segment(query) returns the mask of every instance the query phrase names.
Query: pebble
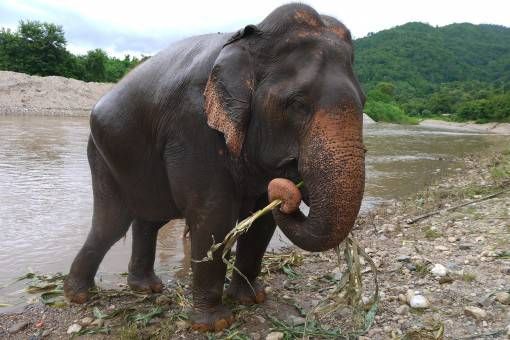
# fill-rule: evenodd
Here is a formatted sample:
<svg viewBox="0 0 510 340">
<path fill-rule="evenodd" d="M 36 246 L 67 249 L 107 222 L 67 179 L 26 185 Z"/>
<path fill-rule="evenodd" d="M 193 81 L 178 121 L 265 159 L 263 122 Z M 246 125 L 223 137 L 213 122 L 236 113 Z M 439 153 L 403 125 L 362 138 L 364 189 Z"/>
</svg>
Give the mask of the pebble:
<svg viewBox="0 0 510 340">
<path fill-rule="evenodd" d="M 156 298 L 155 303 L 160 306 L 165 306 L 170 304 L 171 303 L 171 299 L 167 296 L 165 295 L 161 295 Z"/>
<path fill-rule="evenodd" d="M 410 300 L 409 304 L 412 308 L 419 309 L 424 309 L 429 307 L 429 303 L 427 299 L 424 296 L 420 295 L 414 295 Z"/>
<path fill-rule="evenodd" d="M 442 277 L 446 276 L 447 272 L 447 268 L 440 264 L 435 264 L 431 270 L 431 273 L 437 277 Z"/>
<path fill-rule="evenodd" d="M 506 329 L 507 337 L 510 338 L 510 324 L 508 325 L 507 325 Z"/>
<path fill-rule="evenodd" d="M 272 291 L 273 290 L 271 286 L 267 286 L 264 288 L 264 292 L 267 294 L 270 294 Z"/>
<path fill-rule="evenodd" d="M 80 325 L 75 323 L 70 326 L 69 327 L 67 330 L 67 334 L 71 334 L 79 332 L 82 328 L 82 326 Z"/>
<path fill-rule="evenodd" d="M 263 318 L 263 317 L 259 315 L 255 315 L 254 318 L 256 321 L 257 319 L 257 322 L 262 324 L 266 322 L 265 318 Z"/>
<path fill-rule="evenodd" d="M 259 333 L 253 332 L 254 333 L 250 333 L 250 335 L 251 339 L 255 340 L 259 340 L 261 339 L 261 335 Z"/>
<path fill-rule="evenodd" d="M 184 320 L 179 320 L 175 322 L 175 324 L 178 330 L 184 330 L 188 328 L 189 326 L 189 322 Z"/>
<path fill-rule="evenodd" d="M 340 268 L 336 267 L 330 274 L 333 279 L 337 281 L 340 281 L 342 277 L 342 270 L 341 272 Z"/>
<path fill-rule="evenodd" d="M 460 250 L 467 250 L 471 249 L 472 245 L 470 244 L 463 243 L 465 244 L 460 244 L 459 247 Z"/>
<path fill-rule="evenodd" d="M 83 326 L 87 326 L 91 324 L 94 320 L 92 317 L 86 317 L 80 320 L 80 324 Z"/>
<path fill-rule="evenodd" d="M 468 306 L 464 308 L 464 314 L 468 316 L 472 317 L 478 320 L 482 320 L 486 318 L 487 316 L 487 312 L 484 310 L 480 308 L 473 306 Z"/>
<path fill-rule="evenodd" d="M 101 327 L 104 325 L 104 320 L 102 319 L 96 319 L 89 325 L 100 328 Z"/>
<path fill-rule="evenodd" d="M 400 315 L 407 315 L 410 309 L 408 305 L 403 305 L 399 306 L 396 310 L 396 313 Z"/>
<path fill-rule="evenodd" d="M 8 333 L 13 334 L 18 332 L 22 330 L 28 326 L 30 322 L 26 321 L 21 321 L 16 323 L 7 329 Z"/>
<path fill-rule="evenodd" d="M 506 292 L 499 292 L 495 294 L 495 299 L 502 304 L 506 305 L 510 305 L 510 294 Z"/>
<path fill-rule="evenodd" d="M 266 336 L 266 340 L 282 340 L 284 337 L 284 333 L 280 332 L 271 332 Z"/>
<path fill-rule="evenodd" d="M 402 262 L 410 262 L 411 258 L 409 255 L 400 255 L 397 257 L 397 261 Z"/>
<path fill-rule="evenodd" d="M 41 335 L 42 338 L 47 337 L 51 334 L 51 331 L 49 330 L 44 330 Z"/>
<path fill-rule="evenodd" d="M 447 238 L 448 242 L 453 243 L 457 241 L 457 238 L 452 236 Z"/>
<path fill-rule="evenodd" d="M 443 251 L 448 251 L 449 248 L 445 246 L 439 245 L 434 247 L 436 250 Z"/>
<path fill-rule="evenodd" d="M 295 326 L 301 325 L 305 324 L 306 320 L 305 318 L 298 316 L 291 315 L 288 319 L 289 322 Z"/>
</svg>

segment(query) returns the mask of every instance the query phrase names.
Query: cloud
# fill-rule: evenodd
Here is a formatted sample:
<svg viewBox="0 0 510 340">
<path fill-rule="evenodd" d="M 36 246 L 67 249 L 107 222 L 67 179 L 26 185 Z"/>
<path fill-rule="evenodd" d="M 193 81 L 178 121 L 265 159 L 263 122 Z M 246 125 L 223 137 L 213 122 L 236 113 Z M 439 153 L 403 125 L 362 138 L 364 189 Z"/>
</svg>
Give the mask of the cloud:
<svg viewBox="0 0 510 340">
<path fill-rule="evenodd" d="M 19 20 L 24 19 L 46 21 L 62 25 L 66 34 L 69 49 L 75 53 L 83 53 L 90 49 L 101 48 L 114 55 L 121 56 L 126 53 L 138 55 L 143 54 L 152 54 L 176 40 L 192 35 L 215 32 L 228 32 L 237 30 L 247 24 L 259 22 L 276 7 L 290 1 L 282 0 L 235 1 L 231 0 L 199 1 L 188 0 L 180 1 L 156 0 L 119 1 L 97 0 L 78 1 L 58 0 L 1 0 L 0 5 L 0 22 L 3 27 L 16 28 Z M 467 0 L 462 2 L 438 0 L 419 1 L 399 0 L 375 1 L 365 0 L 349 1 L 307 0 L 311 5 L 321 13 L 332 15 L 343 21 L 351 30 L 354 37 L 361 37 L 370 32 L 374 32 L 412 21 L 421 21 L 436 25 L 444 25 L 456 22 L 489 23 L 510 26 L 510 18 L 507 14 L 509 9 L 505 1 L 496 0 L 472 1 Z"/>
</svg>

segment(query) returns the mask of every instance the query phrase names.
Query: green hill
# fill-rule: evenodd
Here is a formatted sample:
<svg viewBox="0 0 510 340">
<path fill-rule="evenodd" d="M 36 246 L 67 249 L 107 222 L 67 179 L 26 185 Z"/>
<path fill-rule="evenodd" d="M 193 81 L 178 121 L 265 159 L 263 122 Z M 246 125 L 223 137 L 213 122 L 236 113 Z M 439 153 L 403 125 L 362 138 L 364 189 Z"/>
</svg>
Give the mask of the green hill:
<svg viewBox="0 0 510 340">
<path fill-rule="evenodd" d="M 356 53 L 356 71 L 369 97 L 367 104 L 366 111 L 377 119 L 398 121 L 404 113 L 416 117 L 444 114 L 449 114 L 451 119 L 459 120 L 472 119 L 483 121 L 510 121 L 510 28 L 493 25 L 454 24 L 442 27 L 434 27 L 421 23 L 407 23 L 407 24 L 373 34 L 355 41 Z M 382 106 L 394 113 L 394 117 L 386 115 Z"/>
</svg>

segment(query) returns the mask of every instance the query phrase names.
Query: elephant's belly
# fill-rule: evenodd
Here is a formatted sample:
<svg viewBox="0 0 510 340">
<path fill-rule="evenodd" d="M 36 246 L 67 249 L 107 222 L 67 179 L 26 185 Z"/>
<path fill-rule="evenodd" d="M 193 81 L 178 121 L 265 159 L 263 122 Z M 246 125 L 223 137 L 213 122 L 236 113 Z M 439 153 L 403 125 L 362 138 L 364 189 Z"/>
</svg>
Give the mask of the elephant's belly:
<svg viewBox="0 0 510 340">
<path fill-rule="evenodd" d="M 175 218 L 179 218 L 180 214 L 174 202 L 166 173 L 163 167 L 145 164 L 131 167 L 126 171 L 121 172 L 119 175 L 120 186 L 130 211 L 134 217 L 150 221 L 166 221 Z"/>
</svg>

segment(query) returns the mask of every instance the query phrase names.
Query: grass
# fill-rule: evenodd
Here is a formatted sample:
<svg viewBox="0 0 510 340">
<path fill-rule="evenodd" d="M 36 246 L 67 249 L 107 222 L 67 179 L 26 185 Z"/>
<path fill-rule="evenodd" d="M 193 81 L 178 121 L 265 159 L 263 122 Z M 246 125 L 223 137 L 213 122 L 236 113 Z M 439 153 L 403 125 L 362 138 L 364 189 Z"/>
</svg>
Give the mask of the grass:
<svg viewBox="0 0 510 340">
<path fill-rule="evenodd" d="M 444 235 L 437 230 L 438 229 L 434 229 L 431 227 L 427 227 L 423 229 L 424 233 L 425 239 L 432 240 L 439 238 L 443 236 Z"/>
<path fill-rule="evenodd" d="M 468 272 L 464 272 L 462 275 L 462 280 L 465 282 L 472 282 L 476 280 L 476 274 Z"/>
</svg>

